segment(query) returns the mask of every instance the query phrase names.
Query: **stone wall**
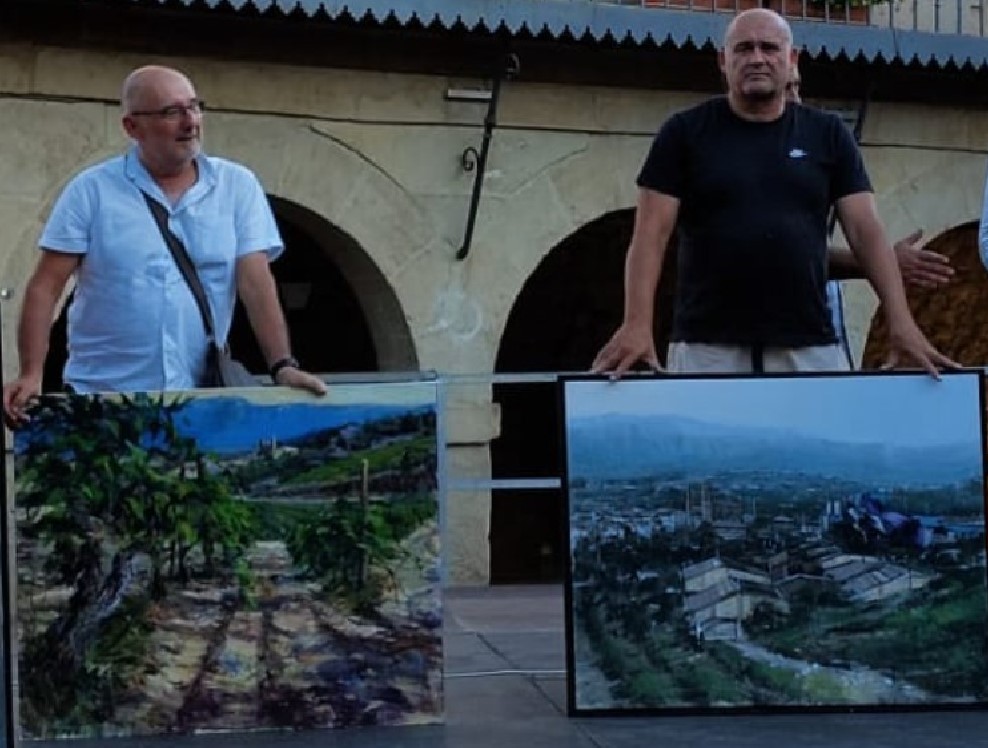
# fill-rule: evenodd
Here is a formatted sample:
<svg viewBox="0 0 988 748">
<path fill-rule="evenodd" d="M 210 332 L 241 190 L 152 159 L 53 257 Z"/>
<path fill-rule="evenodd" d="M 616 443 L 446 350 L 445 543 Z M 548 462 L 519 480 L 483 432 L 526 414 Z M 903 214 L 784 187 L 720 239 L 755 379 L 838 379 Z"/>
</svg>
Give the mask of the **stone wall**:
<svg viewBox="0 0 988 748">
<path fill-rule="evenodd" d="M 460 167 L 463 150 L 480 145 L 486 105 L 448 101 L 447 88 L 482 88 L 483 81 L 179 58 L 171 59 L 11 44 L 0 50 L 0 107 L 6 135 L 0 147 L 0 283 L 13 297 L 3 304 L 3 347 L 14 351 L 14 325 L 22 288 L 36 258 L 36 239 L 58 191 L 75 171 L 125 148 L 116 101 L 120 82 L 131 68 L 154 61 L 188 71 L 209 107 L 205 128 L 207 151 L 243 162 L 257 173 L 265 187 L 317 236 L 333 227 L 353 241 L 332 258 L 360 298 L 384 369 L 490 374 L 505 324 L 521 286 L 548 252 L 582 226 L 611 211 L 635 205 L 634 178 L 658 124 L 672 112 L 703 98 L 689 93 L 554 86 L 512 81 L 505 85 L 471 252 L 463 263 L 453 258 L 462 240 L 474 176 Z M 875 104 L 865 131 L 865 152 L 890 234 L 901 235 L 921 225 L 931 237 L 979 217 L 988 131 L 988 112 Z M 450 389 L 450 473 L 485 478 L 490 472 L 488 444 L 498 433 L 498 415 L 487 386 Z M 489 494 L 476 491 L 452 494 L 448 511 L 450 577 L 453 582 L 484 581 L 487 573 Z M 850 288 L 852 333 L 860 357 L 875 304 L 866 289 Z M 3 360 L 6 377 L 17 369 L 13 355 Z"/>
</svg>

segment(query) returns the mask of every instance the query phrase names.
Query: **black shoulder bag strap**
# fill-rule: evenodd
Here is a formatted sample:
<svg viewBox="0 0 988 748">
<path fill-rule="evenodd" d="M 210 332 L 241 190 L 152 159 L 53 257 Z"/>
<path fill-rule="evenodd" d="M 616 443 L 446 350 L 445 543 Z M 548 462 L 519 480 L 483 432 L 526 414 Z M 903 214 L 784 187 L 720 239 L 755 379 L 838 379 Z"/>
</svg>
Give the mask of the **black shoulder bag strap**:
<svg viewBox="0 0 988 748">
<path fill-rule="evenodd" d="M 206 294 L 189 254 L 181 241 L 171 230 L 168 226 L 168 217 L 166 209 L 156 200 L 142 190 L 143 195 L 169 250 L 194 297 L 200 312 L 207 335 L 211 342 L 216 343 L 213 321 L 211 311 Z"/>
</svg>

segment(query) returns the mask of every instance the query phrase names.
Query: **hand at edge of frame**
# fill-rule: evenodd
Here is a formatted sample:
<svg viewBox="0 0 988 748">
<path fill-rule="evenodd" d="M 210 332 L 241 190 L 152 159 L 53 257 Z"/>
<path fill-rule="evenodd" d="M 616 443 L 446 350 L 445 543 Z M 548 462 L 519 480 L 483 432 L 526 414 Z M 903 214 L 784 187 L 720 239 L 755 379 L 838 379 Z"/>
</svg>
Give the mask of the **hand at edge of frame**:
<svg viewBox="0 0 988 748">
<path fill-rule="evenodd" d="M 316 376 L 312 374 L 290 366 L 286 366 L 279 370 L 275 378 L 275 384 L 279 385 L 307 391 L 317 396 L 323 396 L 327 394 L 328 388 L 326 384 Z"/>
<path fill-rule="evenodd" d="M 23 375 L 3 386 L 3 411 L 4 421 L 10 430 L 14 430 L 24 425 L 28 420 L 27 409 L 31 404 L 40 395 L 42 384 L 40 376 L 27 376 Z"/>
<path fill-rule="evenodd" d="M 656 372 L 664 371 L 658 360 L 653 336 L 650 327 L 623 323 L 596 356 L 591 367 L 591 372 L 597 374 L 607 373 L 615 380 L 627 373 L 638 361 L 644 363 Z"/>
<path fill-rule="evenodd" d="M 940 371 L 947 369 L 959 369 L 963 366 L 938 351 L 928 340 L 913 320 L 909 319 L 895 325 L 890 324 L 889 342 L 890 346 L 889 355 L 882 369 L 893 369 L 899 367 L 905 360 L 915 362 L 935 379 L 940 380 Z"/>
</svg>

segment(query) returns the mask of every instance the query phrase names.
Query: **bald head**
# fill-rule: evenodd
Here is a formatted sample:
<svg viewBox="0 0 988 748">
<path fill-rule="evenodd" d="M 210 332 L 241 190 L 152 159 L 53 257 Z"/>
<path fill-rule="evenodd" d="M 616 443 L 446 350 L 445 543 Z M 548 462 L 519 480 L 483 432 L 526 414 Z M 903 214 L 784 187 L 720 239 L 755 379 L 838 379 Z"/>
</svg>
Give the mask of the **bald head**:
<svg viewBox="0 0 988 748">
<path fill-rule="evenodd" d="M 196 174 L 195 160 L 200 151 L 202 136 L 202 105 L 190 80 L 178 70 L 154 65 L 139 68 L 130 73 L 125 80 L 121 91 L 122 126 L 134 144 L 139 158 L 154 179 L 185 178 Z"/>
<path fill-rule="evenodd" d="M 788 23 L 778 13 L 765 9 L 752 9 L 739 14 L 730 22 L 725 34 L 724 45 L 719 54 L 719 63 L 728 86 L 728 99 L 734 112 L 744 118 L 756 120 L 771 120 L 782 115 L 785 103 L 785 89 L 797 60 L 797 54 L 793 47 L 792 33 Z"/>
<path fill-rule="evenodd" d="M 156 107 L 160 105 L 159 101 L 166 97 L 168 91 L 186 89 L 192 98 L 195 94 L 191 81 L 179 71 L 164 66 L 150 65 L 135 69 L 127 77 L 122 85 L 121 104 L 125 116 L 134 111 Z"/>
<path fill-rule="evenodd" d="M 736 16 L 726 28 L 723 47 L 727 48 L 738 35 L 747 32 L 754 27 L 762 28 L 773 27 L 779 31 L 791 47 L 793 43 L 793 37 L 791 28 L 786 20 L 779 14 L 772 10 L 760 8 L 743 11 Z"/>
</svg>

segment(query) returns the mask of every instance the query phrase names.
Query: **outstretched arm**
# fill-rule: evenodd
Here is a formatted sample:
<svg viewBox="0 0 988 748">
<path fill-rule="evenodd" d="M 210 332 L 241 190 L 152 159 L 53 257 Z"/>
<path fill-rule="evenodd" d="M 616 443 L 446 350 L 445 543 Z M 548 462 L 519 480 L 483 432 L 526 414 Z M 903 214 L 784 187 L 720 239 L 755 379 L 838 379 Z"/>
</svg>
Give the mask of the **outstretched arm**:
<svg viewBox="0 0 988 748">
<path fill-rule="evenodd" d="M 954 274 L 949 258 L 939 253 L 921 249 L 917 246 L 924 232 L 920 229 L 897 241 L 892 247 L 903 279 L 907 284 L 924 288 L 939 288 L 949 283 Z M 862 270 L 850 248 L 833 246 L 828 248 L 828 271 L 831 280 L 859 279 L 864 277 Z"/>
<path fill-rule="evenodd" d="M 656 291 L 668 243 L 677 219 L 680 201 L 676 198 L 644 188 L 640 188 L 633 233 L 627 254 L 625 272 L 625 306 L 623 323 L 597 355 L 591 369 L 596 373 L 610 372 L 618 378 L 638 362 L 643 362 L 655 369 L 660 369 L 653 334 L 653 314 Z"/>
<path fill-rule="evenodd" d="M 26 406 L 41 392 L 44 364 L 48 352 L 50 332 L 58 303 L 68 281 L 80 263 L 80 255 L 45 249 L 26 287 L 18 326 L 17 337 L 19 360 L 19 376 L 3 387 L 3 406 L 6 423 L 12 428 L 24 422 Z"/>
<path fill-rule="evenodd" d="M 879 220 L 873 194 L 869 192 L 860 192 L 842 197 L 837 204 L 838 216 L 845 234 L 859 264 L 879 297 L 889 324 L 890 346 L 889 366 L 895 366 L 903 359 L 912 360 L 936 378 L 940 368 L 957 368 L 959 365 L 942 354 L 932 346 L 917 326 L 907 305 L 902 279 L 889 247 L 884 228 Z"/>
<path fill-rule="evenodd" d="M 291 355 L 289 336 L 283 312 L 278 299 L 276 285 L 269 266 L 267 255 L 262 250 L 244 255 L 237 260 L 236 275 L 238 293 L 245 306 L 252 328 L 268 366 Z M 307 390 L 318 395 L 326 394 L 326 385 L 318 378 L 293 366 L 284 366 L 275 375 L 276 384 Z"/>
</svg>

